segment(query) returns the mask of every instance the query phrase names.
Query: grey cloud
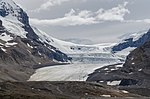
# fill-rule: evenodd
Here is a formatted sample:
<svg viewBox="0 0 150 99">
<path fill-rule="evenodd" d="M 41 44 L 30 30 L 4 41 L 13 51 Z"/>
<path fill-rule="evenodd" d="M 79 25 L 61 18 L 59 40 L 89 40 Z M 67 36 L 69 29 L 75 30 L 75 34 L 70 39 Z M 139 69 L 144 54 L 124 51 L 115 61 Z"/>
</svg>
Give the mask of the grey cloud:
<svg viewBox="0 0 150 99">
<path fill-rule="evenodd" d="M 75 13 L 76 17 L 81 11 L 90 11 L 90 13 L 88 12 L 89 15 L 85 17 L 94 17 L 94 22 L 95 22 L 96 12 L 97 12 L 99 8 L 103 8 L 105 12 L 106 11 L 112 9 L 110 8 L 118 7 L 117 5 L 121 4 L 126 1 L 130 3 L 124 8 L 130 10 L 130 14 L 126 13 L 123 17 L 124 21 L 116 21 L 106 20 L 104 21 L 97 18 L 96 17 L 96 22 L 101 22 L 101 23 L 93 23 L 89 25 L 81 24 L 83 25 L 78 25 L 70 26 L 72 25 L 64 26 L 58 25 L 55 23 L 57 25 L 48 24 L 42 25 L 45 23 L 41 24 L 35 24 L 33 25 L 44 31 L 50 35 L 60 39 L 75 38 L 83 38 L 93 40 L 93 41 L 98 43 L 105 42 L 115 42 L 117 39 L 117 37 L 129 32 L 134 32 L 149 29 L 149 22 L 150 16 L 149 12 L 150 6 L 149 7 L 150 1 L 150 0 L 86 0 L 86 2 L 82 2 L 81 0 L 73 0 L 66 2 L 61 3 L 61 5 L 57 5 L 49 7 L 50 8 L 46 10 L 42 10 L 37 13 L 38 12 L 31 12 L 31 10 L 34 10 L 38 8 L 48 0 L 14 0 L 18 5 L 18 3 L 28 10 L 27 11 L 27 12 L 30 17 L 30 18 L 34 18 L 39 19 L 36 21 L 47 20 L 45 19 L 50 20 L 62 18 L 66 17 L 65 14 L 69 13 L 70 9 L 75 9 Z M 123 20 L 120 18 L 116 18 L 121 20 Z"/>
<path fill-rule="evenodd" d="M 44 25 L 61 26 L 71 26 L 82 25 L 86 25 L 100 23 L 104 21 L 122 21 L 124 20 L 124 16 L 129 13 L 131 12 L 126 8 L 125 8 L 127 4 L 127 2 L 123 2 L 125 3 L 121 5 L 120 4 L 116 7 L 114 7 L 110 9 L 106 10 L 102 8 L 95 12 L 90 11 L 86 10 L 80 11 L 76 11 L 73 9 L 72 8 L 70 12 L 65 14 L 64 17 L 60 18 L 52 19 L 47 19 L 39 20 L 41 19 L 31 18 L 30 21 L 31 23 L 37 25 Z"/>
</svg>

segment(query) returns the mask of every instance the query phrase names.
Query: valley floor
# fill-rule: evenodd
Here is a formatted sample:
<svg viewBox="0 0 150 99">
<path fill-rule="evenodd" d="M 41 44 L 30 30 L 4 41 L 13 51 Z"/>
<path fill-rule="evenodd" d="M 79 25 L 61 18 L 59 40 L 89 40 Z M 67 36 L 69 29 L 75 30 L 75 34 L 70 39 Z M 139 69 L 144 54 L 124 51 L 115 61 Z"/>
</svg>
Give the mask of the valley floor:
<svg viewBox="0 0 150 99">
<path fill-rule="evenodd" d="M 104 66 L 109 65 L 107 64 L 70 64 L 66 65 L 59 65 L 47 67 L 41 68 L 35 71 L 37 72 L 31 76 L 29 80 L 30 81 L 85 81 L 90 73 L 95 72 L 93 71 Z"/>
</svg>

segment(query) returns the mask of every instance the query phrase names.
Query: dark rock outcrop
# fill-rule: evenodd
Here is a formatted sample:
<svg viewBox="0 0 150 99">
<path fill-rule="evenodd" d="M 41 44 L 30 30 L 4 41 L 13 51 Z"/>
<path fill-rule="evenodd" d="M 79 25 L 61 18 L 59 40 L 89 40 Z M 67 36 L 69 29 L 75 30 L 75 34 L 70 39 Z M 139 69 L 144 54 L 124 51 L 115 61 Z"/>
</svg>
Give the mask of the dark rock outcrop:
<svg viewBox="0 0 150 99">
<path fill-rule="evenodd" d="M 136 98 L 136 99 L 140 96 L 136 95 L 135 95 L 128 93 L 124 93 L 124 92 L 117 89 L 106 86 L 100 84 L 83 82 L 2 82 L 4 83 L 0 83 L 0 98 L 3 99 L 100 99 L 107 99 L 104 97 L 115 97 L 115 99 L 118 97 L 122 98 L 120 99 L 125 99 L 122 97 L 131 97 L 134 99 L 135 96 Z"/>
<path fill-rule="evenodd" d="M 2 25 L 2 21 L 0 19 L 0 27 L 4 26 Z"/>
<path fill-rule="evenodd" d="M 146 42 L 144 45 L 136 49 L 132 52 L 131 52 L 127 58 L 127 59 L 123 67 L 120 71 L 126 74 L 130 74 L 127 77 L 132 80 L 136 80 L 137 81 L 136 86 L 144 87 L 149 88 L 150 88 L 150 83 L 149 85 L 150 81 L 150 42 Z M 129 81 L 128 80 L 128 79 L 124 79 L 124 81 Z M 121 84 L 124 84 L 125 84 L 122 80 Z"/>
</svg>

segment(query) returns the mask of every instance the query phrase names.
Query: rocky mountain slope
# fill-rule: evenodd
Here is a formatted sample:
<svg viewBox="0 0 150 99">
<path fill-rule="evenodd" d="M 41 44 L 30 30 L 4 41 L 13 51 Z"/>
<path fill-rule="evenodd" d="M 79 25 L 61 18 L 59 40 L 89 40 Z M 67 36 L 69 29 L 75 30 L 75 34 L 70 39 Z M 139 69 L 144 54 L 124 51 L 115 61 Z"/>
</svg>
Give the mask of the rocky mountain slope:
<svg viewBox="0 0 150 99">
<path fill-rule="evenodd" d="M 108 66 L 95 70 L 95 72 L 89 75 L 88 81 L 94 81 L 110 85 L 118 85 L 121 89 L 125 89 L 130 91 L 132 92 L 136 92 L 139 94 L 143 95 L 150 96 L 150 76 L 150 40 L 143 45 L 142 46 L 137 48 L 130 53 L 127 57 L 126 61 L 124 65 L 120 64 L 116 64 Z"/>
<path fill-rule="evenodd" d="M 30 25 L 28 15 L 17 5 L 11 0 L 0 0 L 0 72 L 1 76 L 0 77 L 0 81 L 10 80 L 13 81 L 24 81 L 28 79 L 30 75 L 35 71 L 33 70 L 40 67 L 44 67 L 46 65 L 52 65 L 61 63 L 65 63 L 69 61 L 69 59 L 66 54 L 65 54 L 50 44 L 41 40 L 43 35 L 45 34 L 40 35 L 34 31 Z"/>
<path fill-rule="evenodd" d="M 139 47 L 145 43 L 146 42 L 150 40 L 150 31 L 148 30 L 144 30 L 142 31 L 141 31 L 133 33 L 128 33 L 124 35 L 121 37 L 120 38 L 122 41 L 117 44 L 116 45 L 112 47 L 112 51 L 115 52 L 121 51 L 130 47 L 131 48 L 135 48 Z"/>
<path fill-rule="evenodd" d="M 96 79 L 99 81 L 101 81 L 99 80 L 103 78 L 99 76 L 101 75 L 101 73 L 106 75 L 106 76 L 110 75 L 109 76 L 113 75 L 113 77 L 111 77 L 111 80 L 110 77 L 102 77 L 108 81 L 109 78 L 110 80 L 111 81 L 115 80 L 113 79 L 120 80 L 121 80 L 120 85 L 131 85 L 144 87 L 148 87 L 150 88 L 149 84 L 148 84 L 150 79 L 149 74 L 150 76 L 149 71 L 149 66 L 150 62 L 149 64 L 150 59 L 149 61 L 150 54 L 149 49 L 150 51 L 150 41 L 149 41 L 147 42 L 143 45 L 142 46 L 137 48 L 130 53 L 127 57 L 125 64 L 116 64 L 104 67 L 96 70 L 95 73 L 91 74 L 91 76 L 88 80 Z M 104 71 L 104 73 L 101 72 L 98 74 L 99 71 Z"/>
</svg>

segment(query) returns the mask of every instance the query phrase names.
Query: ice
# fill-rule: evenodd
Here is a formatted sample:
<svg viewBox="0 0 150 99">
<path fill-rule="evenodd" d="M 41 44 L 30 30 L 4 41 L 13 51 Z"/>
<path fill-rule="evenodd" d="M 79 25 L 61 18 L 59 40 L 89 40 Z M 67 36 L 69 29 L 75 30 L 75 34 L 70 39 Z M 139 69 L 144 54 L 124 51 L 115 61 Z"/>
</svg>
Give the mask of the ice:
<svg viewBox="0 0 150 99">
<path fill-rule="evenodd" d="M 111 97 L 111 95 L 100 95 L 103 97 Z"/>
<path fill-rule="evenodd" d="M 9 35 L 5 33 L 3 33 L 0 35 L 0 39 L 7 42 L 8 41 L 12 40 L 14 38 Z"/>
<path fill-rule="evenodd" d="M 122 80 L 118 81 L 111 81 L 107 82 L 107 85 L 119 85 L 121 81 Z"/>
<path fill-rule="evenodd" d="M 124 90 L 121 91 L 124 93 L 130 93 L 128 91 Z"/>
<path fill-rule="evenodd" d="M 106 70 L 110 70 L 107 68 L 103 69 Z"/>
<path fill-rule="evenodd" d="M 136 41 L 145 34 L 147 33 L 147 30 L 143 30 L 141 31 L 132 33 L 128 33 L 120 37 L 120 39 L 125 40 L 126 39 L 133 38 L 133 41 Z"/>
<path fill-rule="evenodd" d="M 5 52 L 7 51 L 7 50 L 3 48 L 0 49 Z"/>
<path fill-rule="evenodd" d="M 116 69 L 117 68 L 123 67 L 123 64 L 119 65 L 116 65 Z"/>
<path fill-rule="evenodd" d="M 142 71 L 142 69 L 137 70 L 140 71 Z"/>
<path fill-rule="evenodd" d="M 112 63 L 116 63 L 120 62 L 119 57 L 114 54 L 111 53 L 111 47 L 117 43 L 105 43 L 101 44 L 89 45 L 77 44 L 65 41 L 60 40 L 52 37 L 50 36 L 46 33 L 34 27 L 32 27 L 35 33 L 39 36 L 39 39 L 42 43 L 43 42 L 47 43 L 55 47 L 56 49 L 61 51 L 68 55 L 68 56 L 72 58 L 72 62 L 75 63 L 93 64 L 97 64 Z"/>
<path fill-rule="evenodd" d="M 86 81 L 87 78 L 90 73 L 94 72 L 94 70 L 95 70 L 102 67 L 108 65 L 106 64 L 71 64 L 67 65 L 63 65 L 53 66 L 42 68 L 35 71 L 37 72 L 30 77 L 29 81 Z"/>
<path fill-rule="evenodd" d="M 13 46 L 19 43 L 14 42 L 10 43 L 8 42 L 4 44 L 6 45 L 4 46 L 8 47 Z"/>
<path fill-rule="evenodd" d="M 33 48 L 30 44 L 27 43 L 27 45 L 28 47 Z"/>
<path fill-rule="evenodd" d="M 4 18 L 0 16 L 1 21 L 2 19 L 3 25 L 6 29 L 8 31 L 13 34 L 14 34 L 23 38 L 28 38 L 26 36 L 27 32 L 21 27 L 25 26 L 20 22 L 17 20 L 12 20 L 5 18 Z"/>
</svg>

